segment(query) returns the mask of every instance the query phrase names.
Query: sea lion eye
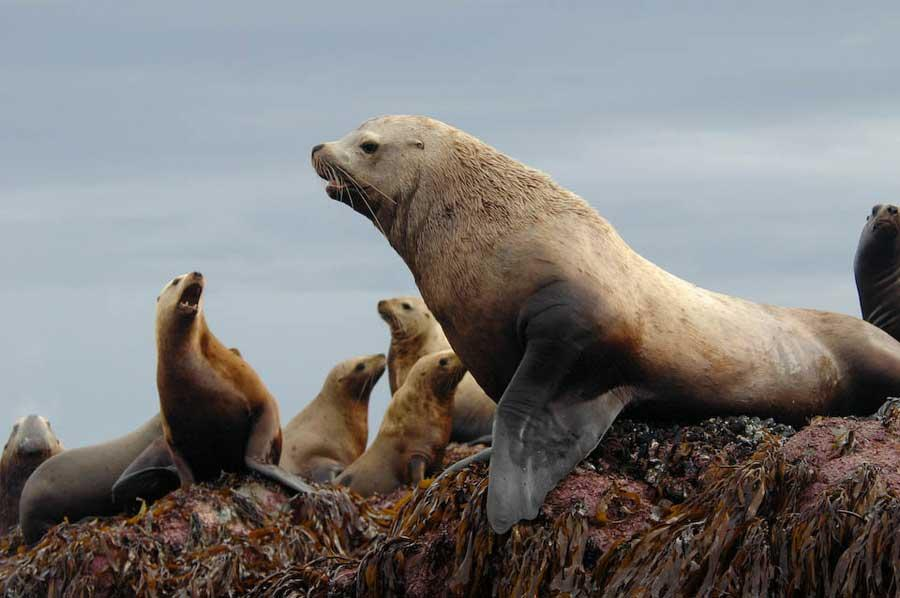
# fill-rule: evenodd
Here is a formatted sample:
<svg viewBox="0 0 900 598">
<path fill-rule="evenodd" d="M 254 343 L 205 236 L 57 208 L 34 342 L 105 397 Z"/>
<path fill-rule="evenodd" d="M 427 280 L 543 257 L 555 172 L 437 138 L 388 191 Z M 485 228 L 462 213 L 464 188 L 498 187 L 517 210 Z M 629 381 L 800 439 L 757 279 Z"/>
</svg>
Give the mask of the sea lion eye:
<svg viewBox="0 0 900 598">
<path fill-rule="evenodd" d="M 356 365 L 355 370 L 358 371 L 362 371 L 365 369 L 365 365 L 364 363 L 360 363 Z"/>
<path fill-rule="evenodd" d="M 181 277 L 175 277 L 170 284 L 171 286 L 175 286 L 180 283 L 181 279 Z"/>
<path fill-rule="evenodd" d="M 365 153 L 370 154 L 374 154 L 378 150 L 379 146 L 376 142 L 368 141 L 361 144 L 360 143 L 360 147 Z"/>
<path fill-rule="evenodd" d="M 889 206 L 888 208 L 888 212 L 893 215 L 896 215 L 898 211 L 897 207 L 893 206 Z"/>
<path fill-rule="evenodd" d="M 402 304 L 402 308 L 405 310 L 411 310 L 412 308 L 410 304 L 405 302 L 403 303 Z"/>
<path fill-rule="evenodd" d="M 446 358 L 441 358 L 439 361 L 439 365 L 442 366 L 442 367 L 447 365 L 448 363 L 448 359 Z"/>
</svg>

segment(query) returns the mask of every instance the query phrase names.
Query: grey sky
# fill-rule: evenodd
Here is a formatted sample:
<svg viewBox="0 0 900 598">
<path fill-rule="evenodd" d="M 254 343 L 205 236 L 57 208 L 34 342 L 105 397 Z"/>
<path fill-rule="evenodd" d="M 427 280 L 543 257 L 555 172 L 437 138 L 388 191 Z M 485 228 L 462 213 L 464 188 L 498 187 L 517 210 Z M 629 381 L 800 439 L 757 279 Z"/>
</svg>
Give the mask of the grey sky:
<svg viewBox="0 0 900 598">
<path fill-rule="evenodd" d="M 864 217 L 873 203 L 900 200 L 900 5 L 894 2 L 822 3 L 630 3 L 624 8 L 585 3 L 456 2 L 440 3 L 163 2 L 159 3 L 0 1 L 0 371 L 2 424 L 31 411 L 48 416 L 65 444 L 73 447 L 126 432 L 156 411 L 154 300 L 164 281 L 195 268 L 208 276 L 206 306 L 209 325 L 222 342 L 239 347 L 279 400 L 285 422 L 315 395 L 330 366 L 344 358 L 387 350 L 387 332 L 374 307 L 381 297 L 415 292 L 409 272 L 370 223 L 326 196 L 307 159 L 311 145 L 339 137 L 368 117 L 386 113 L 425 113 L 455 125 L 552 176 L 587 199 L 646 257 L 697 284 L 759 301 L 858 313 L 851 262 Z M 375 391 L 370 411 L 371 439 L 388 400 L 386 378 Z"/>
</svg>

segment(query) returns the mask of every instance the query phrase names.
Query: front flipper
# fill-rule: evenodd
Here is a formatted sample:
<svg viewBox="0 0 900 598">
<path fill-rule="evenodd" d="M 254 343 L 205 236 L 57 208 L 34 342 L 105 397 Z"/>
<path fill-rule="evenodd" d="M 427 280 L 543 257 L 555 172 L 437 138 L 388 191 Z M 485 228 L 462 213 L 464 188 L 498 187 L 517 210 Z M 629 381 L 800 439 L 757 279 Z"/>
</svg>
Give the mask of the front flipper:
<svg viewBox="0 0 900 598">
<path fill-rule="evenodd" d="M 336 462 L 319 463 L 310 469 L 308 478 L 315 482 L 324 484 L 333 482 L 341 473 L 344 469 L 343 466 Z"/>
<path fill-rule="evenodd" d="M 592 308 L 582 309 L 583 303 L 567 284 L 549 285 L 531 298 L 519 321 L 520 337 L 524 345 L 524 356 L 498 404 L 494 422 L 487 506 L 488 519 L 495 532 L 504 533 L 519 520 L 535 518 L 548 492 L 594 449 L 631 395 L 624 386 L 616 365 L 621 356 L 616 354 L 617 345 L 604 343 L 604 328 L 594 320 Z M 604 323 L 610 328 L 616 324 L 612 321 Z"/>
<path fill-rule="evenodd" d="M 488 447 L 475 454 L 460 460 L 447 467 L 441 475 L 448 475 L 463 470 L 471 464 L 489 461 L 493 452 L 492 448 Z"/>
<path fill-rule="evenodd" d="M 164 496 L 179 487 L 180 481 L 178 471 L 174 464 L 168 447 L 164 439 L 160 437 L 148 445 L 121 475 L 112 487 L 112 499 L 115 504 L 124 508 L 141 499 L 152 502 Z"/>
<path fill-rule="evenodd" d="M 427 460 L 424 456 L 418 455 L 414 455 L 410 460 L 407 466 L 408 468 L 408 473 L 410 484 L 415 485 L 419 483 L 426 478 Z"/>
<path fill-rule="evenodd" d="M 275 465 L 261 462 L 249 456 L 245 457 L 245 464 L 249 470 L 253 471 L 265 477 L 274 480 L 287 488 L 297 492 L 310 493 L 315 492 L 314 488 L 297 476 Z"/>
</svg>

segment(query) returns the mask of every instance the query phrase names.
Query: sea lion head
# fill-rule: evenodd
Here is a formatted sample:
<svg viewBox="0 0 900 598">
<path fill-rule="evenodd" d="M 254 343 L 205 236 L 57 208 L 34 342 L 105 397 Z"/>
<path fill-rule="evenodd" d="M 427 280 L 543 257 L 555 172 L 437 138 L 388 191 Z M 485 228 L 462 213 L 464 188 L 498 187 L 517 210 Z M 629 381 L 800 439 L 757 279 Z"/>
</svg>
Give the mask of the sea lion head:
<svg viewBox="0 0 900 598">
<path fill-rule="evenodd" d="M 197 319 L 202 317 L 203 301 L 203 293 L 205 286 L 204 276 L 198 272 L 190 272 L 176 277 L 165 285 L 157 298 L 157 330 L 172 333 L 189 330 Z"/>
<path fill-rule="evenodd" d="M 877 266 L 885 261 L 893 262 L 900 239 L 900 210 L 897 206 L 890 204 L 877 204 L 871 209 L 862 232 L 857 253 L 857 263 L 859 267 Z"/>
<path fill-rule="evenodd" d="M 312 149 L 312 164 L 318 175 L 327 181 L 326 192 L 329 197 L 346 204 L 370 220 L 390 239 L 396 218 L 402 215 L 416 198 L 421 187 L 434 169 L 447 162 L 446 158 L 452 150 L 452 139 L 457 130 L 439 121 L 427 117 L 395 115 L 372 118 L 338 140 L 317 145 Z"/>
<path fill-rule="evenodd" d="M 419 388 L 427 389 L 441 404 L 452 403 L 457 386 L 467 372 L 466 367 L 452 350 L 446 350 L 424 356 L 417 361 L 410 372 L 406 384 L 412 383 L 419 385 Z"/>
<path fill-rule="evenodd" d="M 63 450 L 62 444 L 51 429 L 50 422 L 44 417 L 37 415 L 28 415 L 17 420 L 3 451 L 3 461 L 5 465 L 11 460 L 21 463 L 34 462 L 39 463 Z"/>
<path fill-rule="evenodd" d="M 338 395 L 349 397 L 356 401 L 366 403 L 369 399 L 371 391 L 383 374 L 386 366 L 386 358 L 384 354 L 374 354 L 345 360 L 334 367 L 328 375 L 325 386 L 340 389 Z"/>
<path fill-rule="evenodd" d="M 379 301 L 377 307 L 379 315 L 388 324 L 393 338 L 398 339 L 414 338 L 435 326 L 435 321 L 433 316 L 422 299 L 418 297 L 404 296 Z"/>
</svg>

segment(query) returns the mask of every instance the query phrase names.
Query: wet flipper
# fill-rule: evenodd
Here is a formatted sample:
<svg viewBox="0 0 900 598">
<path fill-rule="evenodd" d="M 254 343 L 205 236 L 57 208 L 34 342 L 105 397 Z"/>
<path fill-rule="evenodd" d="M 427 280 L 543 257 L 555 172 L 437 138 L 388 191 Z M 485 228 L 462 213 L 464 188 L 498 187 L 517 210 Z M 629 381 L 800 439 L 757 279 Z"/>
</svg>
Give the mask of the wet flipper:
<svg viewBox="0 0 900 598">
<path fill-rule="evenodd" d="M 301 493 L 311 493 L 315 492 L 314 488 L 297 476 L 275 465 L 260 462 L 247 456 L 245 463 L 247 468 L 267 478 L 277 482 L 289 489 Z"/>
<path fill-rule="evenodd" d="M 139 499 L 152 502 L 179 488 L 180 481 L 177 469 L 174 464 L 167 445 L 164 439 L 160 437 L 146 447 L 121 475 L 112 488 L 112 499 L 115 504 L 123 508 L 133 505 Z"/>
<path fill-rule="evenodd" d="M 480 445 L 492 446 L 493 434 L 488 434 L 474 439 L 469 441 L 465 443 L 467 446 Z"/>
<path fill-rule="evenodd" d="M 492 448 L 487 448 L 475 454 L 456 462 L 443 471 L 442 476 L 458 472 L 466 468 L 471 464 L 476 463 L 486 462 L 490 460 L 492 453 Z"/>
<path fill-rule="evenodd" d="M 535 518 L 548 492 L 595 448 L 624 405 L 626 393 L 610 389 L 617 385 L 613 374 L 608 381 L 598 380 L 595 368 L 603 368 L 602 355 L 596 347 L 596 332 L 589 323 L 580 321 L 576 307 L 567 299 L 565 288 L 552 290 L 533 307 L 533 318 L 524 320 L 525 353 L 498 405 L 494 425 L 487 509 L 488 518 L 495 533 L 504 533 L 519 520 Z"/>
</svg>

